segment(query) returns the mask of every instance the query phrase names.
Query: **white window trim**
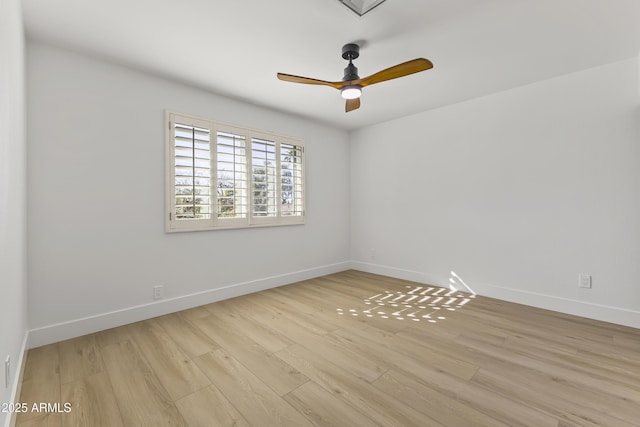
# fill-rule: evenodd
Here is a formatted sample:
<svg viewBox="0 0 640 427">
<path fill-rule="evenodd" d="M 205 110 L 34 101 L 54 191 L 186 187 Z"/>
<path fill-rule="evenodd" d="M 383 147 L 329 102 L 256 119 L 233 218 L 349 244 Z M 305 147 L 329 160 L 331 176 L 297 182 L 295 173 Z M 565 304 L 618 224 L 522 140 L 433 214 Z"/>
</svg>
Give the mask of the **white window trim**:
<svg viewBox="0 0 640 427">
<path fill-rule="evenodd" d="M 165 115 L 165 155 L 166 161 L 165 180 L 165 231 L 169 233 L 195 231 L 281 226 L 305 224 L 306 220 L 306 173 L 304 149 L 304 143 L 302 139 L 211 120 L 187 114 L 173 112 L 166 110 Z M 175 150 L 174 127 L 176 121 L 190 125 L 209 129 L 210 133 L 211 178 L 210 189 L 210 219 L 179 220 L 175 218 L 175 165 L 174 154 Z M 245 151 L 246 155 L 247 209 L 246 218 L 218 218 L 217 193 L 217 138 L 218 132 L 226 132 L 244 136 L 246 141 Z M 252 207 L 253 200 L 252 193 L 253 188 L 252 173 L 252 138 L 268 140 L 276 143 L 276 215 L 272 217 L 254 217 Z M 281 144 L 288 144 L 301 147 L 302 151 L 301 161 L 302 169 L 301 185 L 302 189 L 302 215 L 282 216 L 281 193 L 282 189 L 281 174 Z"/>
</svg>

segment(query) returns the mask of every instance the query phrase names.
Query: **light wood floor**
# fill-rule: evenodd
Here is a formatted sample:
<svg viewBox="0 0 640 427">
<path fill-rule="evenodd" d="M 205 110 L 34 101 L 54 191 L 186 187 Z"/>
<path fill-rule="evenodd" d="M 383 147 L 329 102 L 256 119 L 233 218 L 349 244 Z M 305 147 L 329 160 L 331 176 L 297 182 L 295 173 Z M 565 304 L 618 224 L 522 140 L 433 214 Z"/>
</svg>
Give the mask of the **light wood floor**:
<svg viewBox="0 0 640 427">
<path fill-rule="evenodd" d="M 21 402 L 72 403 L 71 413 L 25 413 L 18 416 L 18 426 L 255 426 L 521 426 L 640 426 L 640 330 L 604 323 L 500 301 L 354 271 L 348 271 L 189 310 L 30 350 L 26 362 Z"/>
</svg>

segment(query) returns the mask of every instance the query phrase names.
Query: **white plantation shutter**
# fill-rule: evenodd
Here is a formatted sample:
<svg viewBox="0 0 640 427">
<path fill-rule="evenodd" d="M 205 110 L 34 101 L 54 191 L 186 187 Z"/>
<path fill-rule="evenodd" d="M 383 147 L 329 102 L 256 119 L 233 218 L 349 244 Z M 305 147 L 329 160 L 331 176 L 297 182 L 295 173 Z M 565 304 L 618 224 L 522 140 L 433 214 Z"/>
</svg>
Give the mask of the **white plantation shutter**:
<svg viewBox="0 0 640 427">
<path fill-rule="evenodd" d="M 265 139 L 256 138 L 252 138 L 252 215 L 254 218 L 263 217 L 275 217 L 277 213 L 277 185 L 276 172 L 277 166 L 276 143 Z"/>
<path fill-rule="evenodd" d="M 215 122 L 190 116 L 167 112 L 167 214 L 166 231 L 182 231 L 296 224 L 304 224 L 304 147 L 301 140 Z"/>
<path fill-rule="evenodd" d="M 227 132 L 217 131 L 217 215 L 220 220 L 235 218 L 246 218 L 248 209 L 247 181 L 246 139 L 244 136 Z"/>
<path fill-rule="evenodd" d="M 302 217 L 304 214 L 303 197 L 303 167 L 302 163 L 303 147 L 296 145 L 283 142 L 280 146 L 280 156 L 281 208 L 281 215 L 285 217 L 287 216 Z"/>
<path fill-rule="evenodd" d="M 191 228 L 198 223 L 207 222 L 211 219 L 211 182 L 212 178 L 211 169 L 211 135 L 210 124 L 204 121 L 174 116 L 170 122 L 172 153 L 170 166 L 172 170 L 171 188 L 169 197 L 171 202 L 170 218 L 175 228 Z"/>
</svg>

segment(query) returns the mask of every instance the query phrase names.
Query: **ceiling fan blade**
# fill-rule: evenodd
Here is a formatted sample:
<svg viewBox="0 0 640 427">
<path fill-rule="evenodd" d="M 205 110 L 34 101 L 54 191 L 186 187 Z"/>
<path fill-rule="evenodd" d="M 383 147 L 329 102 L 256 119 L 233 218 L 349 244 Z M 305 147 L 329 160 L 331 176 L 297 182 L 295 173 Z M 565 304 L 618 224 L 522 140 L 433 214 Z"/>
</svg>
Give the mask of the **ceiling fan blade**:
<svg viewBox="0 0 640 427">
<path fill-rule="evenodd" d="M 356 98 L 352 99 L 347 99 L 346 102 L 345 111 L 348 112 L 358 109 L 360 106 L 360 98 Z"/>
<path fill-rule="evenodd" d="M 363 87 L 370 85 L 405 76 L 433 68 L 433 64 L 428 60 L 423 58 L 419 58 L 396 65 L 359 80 L 357 84 Z"/>
<path fill-rule="evenodd" d="M 285 81 L 304 84 L 321 85 L 329 86 L 337 89 L 341 89 L 345 82 L 332 82 L 293 75 L 281 73 L 277 73 L 278 79 Z"/>
</svg>

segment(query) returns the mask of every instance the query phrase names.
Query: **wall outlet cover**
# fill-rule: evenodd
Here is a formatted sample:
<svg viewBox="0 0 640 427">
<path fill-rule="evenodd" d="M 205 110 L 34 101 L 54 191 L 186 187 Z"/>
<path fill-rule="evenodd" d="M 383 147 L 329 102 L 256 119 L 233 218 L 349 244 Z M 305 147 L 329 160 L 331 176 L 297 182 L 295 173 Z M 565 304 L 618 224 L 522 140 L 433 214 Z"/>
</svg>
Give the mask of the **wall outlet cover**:
<svg viewBox="0 0 640 427">
<path fill-rule="evenodd" d="M 592 288 L 591 275 L 585 274 L 580 274 L 579 277 L 579 287 L 584 288 L 588 288 L 588 289 Z"/>
</svg>

